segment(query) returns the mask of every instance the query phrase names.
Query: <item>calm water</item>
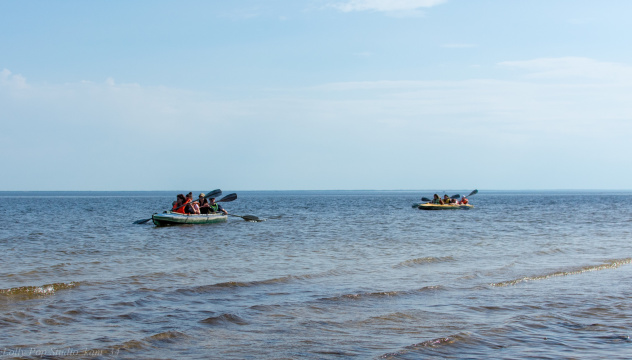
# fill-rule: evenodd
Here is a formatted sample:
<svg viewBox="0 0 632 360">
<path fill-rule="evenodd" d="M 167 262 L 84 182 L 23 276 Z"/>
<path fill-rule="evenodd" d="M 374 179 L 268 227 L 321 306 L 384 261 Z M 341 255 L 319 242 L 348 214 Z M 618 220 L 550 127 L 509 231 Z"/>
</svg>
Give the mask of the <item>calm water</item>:
<svg viewBox="0 0 632 360">
<path fill-rule="evenodd" d="M 132 222 L 168 208 L 175 192 L 88 193 L 0 193 L 0 250 L 2 257 L 0 277 L 0 358 L 73 358 L 314 359 L 539 358 L 626 359 L 632 357 L 632 192 L 482 192 L 470 198 L 475 209 L 468 211 L 419 211 L 410 206 L 422 196 L 432 196 L 432 192 L 239 192 L 239 199 L 224 206 L 238 215 L 252 214 L 268 220 L 257 224 L 230 217 L 228 223 L 158 228 L 150 222 L 139 226 Z"/>
</svg>

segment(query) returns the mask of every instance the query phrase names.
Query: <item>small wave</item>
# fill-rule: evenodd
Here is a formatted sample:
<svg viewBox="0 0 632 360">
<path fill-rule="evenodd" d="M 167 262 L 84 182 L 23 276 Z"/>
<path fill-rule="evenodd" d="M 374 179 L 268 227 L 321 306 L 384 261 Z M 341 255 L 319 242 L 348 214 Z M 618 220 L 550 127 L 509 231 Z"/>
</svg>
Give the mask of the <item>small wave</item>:
<svg viewBox="0 0 632 360">
<path fill-rule="evenodd" d="M 131 312 L 133 313 L 128 313 L 115 316 L 119 319 L 125 320 L 140 321 L 142 318 L 143 317 L 136 313 Z"/>
<path fill-rule="evenodd" d="M 440 285 L 436 285 L 434 286 L 429 286 L 421 288 L 415 290 L 397 291 L 387 291 L 369 292 L 354 294 L 349 294 L 319 299 L 322 301 L 330 301 L 353 300 L 357 300 L 369 298 L 391 297 L 405 295 L 409 294 L 436 290 L 444 288 Z"/>
<path fill-rule="evenodd" d="M 196 294 L 209 292 L 222 289 L 230 288 L 251 287 L 261 285 L 265 285 L 283 283 L 289 282 L 292 277 L 290 276 L 288 277 L 284 277 L 266 280 L 259 281 L 243 282 L 234 281 L 218 283 L 210 285 L 199 286 L 189 289 L 180 289 L 176 292 L 184 293 L 191 292 Z"/>
<path fill-rule="evenodd" d="M 402 294 L 402 292 L 396 291 L 391 291 L 387 292 L 378 292 L 366 293 L 350 294 L 346 294 L 338 296 L 322 298 L 318 300 L 325 301 L 330 301 L 353 300 L 359 300 L 364 298 L 383 297 L 387 297 L 396 296 Z"/>
<path fill-rule="evenodd" d="M 404 322 L 411 321 L 418 319 L 418 316 L 410 313 L 398 312 L 390 313 L 377 316 L 371 317 L 360 322 L 364 324 L 371 325 L 385 323 L 395 323 L 400 324 Z"/>
<path fill-rule="evenodd" d="M 254 305 L 249 308 L 256 311 L 275 311 L 283 306 L 280 305 Z"/>
<path fill-rule="evenodd" d="M 614 335 L 600 336 L 596 338 L 598 338 L 606 341 L 615 343 L 622 342 L 628 342 L 626 343 L 632 342 L 629 335 L 622 334 L 624 335 Z"/>
<path fill-rule="evenodd" d="M 544 280 L 555 277 L 572 275 L 576 275 L 588 272 L 618 268 L 618 267 L 632 263 L 632 258 L 627 258 L 621 259 L 612 260 L 606 263 L 599 265 L 586 266 L 571 270 L 565 271 L 560 271 L 542 275 L 533 276 L 529 276 L 517 279 L 495 283 L 489 284 L 494 287 L 501 287 L 515 285 L 522 282 L 527 281 Z"/>
<path fill-rule="evenodd" d="M 468 337 L 466 334 L 458 334 L 449 336 L 437 338 L 430 340 L 407 346 L 403 349 L 394 353 L 390 353 L 380 356 L 381 359 L 391 359 L 398 358 L 404 356 L 409 353 L 419 351 L 423 349 L 430 348 L 434 348 L 446 346 L 456 343 L 465 339 Z"/>
<path fill-rule="evenodd" d="M 167 331 L 165 332 L 156 334 L 144 339 L 145 341 L 154 342 L 174 342 L 183 339 L 189 338 L 191 336 L 189 336 L 184 333 L 177 331 Z"/>
<path fill-rule="evenodd" d="M 61 326 L 66 325 L 74 321 L 74 319 L 70 317 L 64 316 L 56 315 L 50 318 L 41 319 L 40 322 L 43 324 L 51 326 Z"/>
<path fill-rule="evenodd" d="M 559 248 L 553 248 L 551 249 L 541 250 L 535 253 L 538 255 L 548 255 L 562 253 L 565 251 Z"/>
<path fill-rule="evenodd" d="M 57 283 L 38 286 L 28 286 L 18 287 L 6 289 L 0 289 L 0 295 L 11 296 L 21 296 L 29 298 L 32 297 L 45 296 L 54 295 L 56 291 L 74 288 L 80 284 L 75 282 L 71 282 L 69 283 Z"/>
<path fill-rule="evenodd" d="M 404 267 L 411 267 L 416 266 L 422 264 L 433 263 L 446 262 L 450 262 L 455 260 L 452 256 L 448 256 L 446 257 L 426 257 L 407 260 L 398 264 L 392 267 L 395 267 L 393 268 Z"/>
<path fill-rule="evenodd" d="M 73 349 L 53 350 L 45 357 L 50 359 L 75 358 L 77 357 L 82 358 L 118 358 L 127 354 L 133 353 L 136 351 L 147 349 L 162 343 L 174 343 L 191 337 L 187 334 L 177 331 L 168 331 L 160 333 L 138 340 L 133 340 L 127 341 L 121 344 L 103 348 L 81 349 Z"/>
<path fill-rule="evenodd" d="M 242 318 L 236 315 L 232 314 L 223 314 L 218 316 L 208 318 L 200 321 L 202 323 L 213 325 L 225 324 L 230 323 L 240 325 L 247 325 L 248 323 Z"/>
<path fill-rule="evenodd" d="M 334 276 L 339 276 L 344 274 L 347 272 L 335 270 L 331 270 L 320 273 L 299 275 L 289 275 L 276 278 L 243 282 L 239 281 L 232 281 L 200 286 L 189 289 L 178 289 L 177 292 L 184 293 L 191 292 L 196 294 L 213 291 L 221 289 L 232 288 L 251 287 L 265 285 L 272 285 L 288 283 L 294 281 L 301 281 L 318 278 Z"/>
</svg>

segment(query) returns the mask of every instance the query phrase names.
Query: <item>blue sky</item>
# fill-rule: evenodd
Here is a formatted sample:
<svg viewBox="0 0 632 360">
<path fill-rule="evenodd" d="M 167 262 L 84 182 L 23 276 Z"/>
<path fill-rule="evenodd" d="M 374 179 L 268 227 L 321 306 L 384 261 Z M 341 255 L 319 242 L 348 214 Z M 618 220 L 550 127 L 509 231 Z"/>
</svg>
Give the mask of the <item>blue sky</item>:
<svg viewBox="0 0 632 360">
<path fill-rule="evenodd" d="M 4 170 L 0 180 L 0 190 L 163 190 L 186 189 L 283 190 L 306 189 L 629 189 L 632 176 L 632 49 L 629 45 L 631 2 L 624 0 L 587 1 L 413 0 L 71 1 L 7 1 L 0 3 L 0 164 Z"/>
</svg>

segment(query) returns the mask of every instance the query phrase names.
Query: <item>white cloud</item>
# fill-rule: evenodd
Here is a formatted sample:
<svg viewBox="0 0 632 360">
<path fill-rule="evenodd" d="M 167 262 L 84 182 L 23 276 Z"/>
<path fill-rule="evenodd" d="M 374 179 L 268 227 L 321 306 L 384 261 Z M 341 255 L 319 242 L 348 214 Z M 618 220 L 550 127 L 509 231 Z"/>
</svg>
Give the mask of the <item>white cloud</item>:
<svg viewBox="0 0 632 360">
<path fill-rule="evenodd" d="M 25 78 L 20 75 L 15 75 L 11 73 L 8 69 L 3 69 L 0 73 L 0 85 L 7 86 L 18 89 L 25 89 L 28 87 Z"/>
<path fill-rule="evenodd" d="M 330 5 L 333 7 L 343 12 L 362 11 L 398 12 L 399 11 L 415 10 L 422 8 L 431 7 L 445 3 L 448 0 L 350 0 L 343 3 L 337 3 Z"/>
<path fill-rule="evenodd" d="M 527 77 L 512 80 L 480 79 L 445 81 L 368 81 L 333 83 L 306 88 L 292 88 L 257 91 L 257 96 L 241 92 L 238 98 L 215 97 L 213 93 L 119 83 L 110 78 L 104 81 L 55 84 L 29 83 L 5 69 L 0 72 L 0 155 L 0 161 L 30 174 L 29 179 L 49 179 L 52 187 L 80 189 L 93 183 L 107 189 L 100 178 L 126 189 L 142 188 L 158 179 L 173 177 L 174 187 L 182 182 L 165 163 L 183 168 L 194 167 L 207 155 L 193 151 L 198 145 L 207 146 L 210 139 L 220 142 L 223 156 L 213 158 L 214 167 L 227 168 L 239 163 L 240 167 L 224 174 L 225 180 L 236 186 L 267 188 L 279 180 L 270 175 L 268 185 L 254 185 L 245 181 L 252 167 L 266 173 L 268 167 L 302 182 L 299 169 L 307 171 L 306 163 L 333 171 L 337 169 L 328 159 L 339 156 L 362 167 L 362 160 L 346 150 L 350 146 L 364 154 L 363 159 L 388 161 L 400 157 L 411 163 L 417 159 L 420 140 L 425 148 L 441 147 L 447 137 L 464 134 L 466 146 L 452 154 L 448 148 L 440 155 L 446 159 L 474 155 L 494 159 L 515 156 L 534 163 L 547 162 L 549 154 L 558 154 L 560 159 L 583 162 L 582 156 L 613 159 L 624 163 L 629 153 L 628 139 L 632 136 L 632 76 L 629 66 L 583 58 L 558 58 L 503 62 L 501 66 L 527 71 Z M 33 180 L 33 184 L 5 183 L 5 189 L 43 186 Z M 41 158 L 46 155 L 46 167 L 28 167 Z M 591 72 L 594 79 L 576 78 L 586 71 Z M 568 159 L 559 154 L 559 148 L 567 149 Z M 628 74 L 627 81 L 612 75 Z M 66 183 L 70 176 L 76 183 Z"/>
<path fill-rule="evenodd" d="M 408 131 L 423 125 L 428 131 L 437 133 L 452 128 L 468 129 L 469 134 L 485 137 L 485 133 L 513 141 L 534 140 L 535 133 L 564 138 L 580 137 L 605 140 L 614 132 L 620 136 L 632 136 L 632 104 L 629 100 L 632 96 L 632 67 L 620 64 L 599 61 L 587 58 L 551 58 L 500 63 L 504 66 L 526 70 L 527 77 L 517 80 L 481 79 L 453 81 L 373 81 L 334 83 L 318 86 L 313 90 L 324 93 L 329 93 L 339 99 L 348 99 L 344 109 L 337 109 L 350 118 L 391 118 L 407 122 Z M 352 107 L 351 100 L 361 96 L 361 100 L 355 101 Z M 436 123 L 426 121 L 430 119 L 442 119 Z"/>
<path fill-rule="evenodd" d="M 574 78 L 583 79 L 590 79 L 604 81 L 628 82 L 632 81 L 632 67 L 624 64 L 598 61 L 590 58 L 580 57 L 564 57 L 560 58 L 541 58 L 524 61 L 506 61 L 498 64 L 502 66 L 526 70 L 529 78 L 550 79 Z"/>
</svg>

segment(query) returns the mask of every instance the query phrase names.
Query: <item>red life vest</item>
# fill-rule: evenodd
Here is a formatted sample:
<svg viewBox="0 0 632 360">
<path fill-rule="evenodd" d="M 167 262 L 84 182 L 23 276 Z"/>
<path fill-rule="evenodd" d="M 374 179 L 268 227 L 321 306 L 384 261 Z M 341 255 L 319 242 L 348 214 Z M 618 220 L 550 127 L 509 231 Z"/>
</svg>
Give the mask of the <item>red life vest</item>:
<svg viewBox="0 0 632 360">
<path fill-rule="evenodd" d="M 173 212 L 184 214 L 185 214 L 186 203 L 187 204 L 191 202 L 191 199 L 186 199 L 186 200 L 183 205 L 178 206 L 177 204 L 173 206 Z"/>
</svg>

